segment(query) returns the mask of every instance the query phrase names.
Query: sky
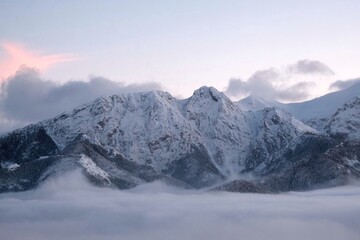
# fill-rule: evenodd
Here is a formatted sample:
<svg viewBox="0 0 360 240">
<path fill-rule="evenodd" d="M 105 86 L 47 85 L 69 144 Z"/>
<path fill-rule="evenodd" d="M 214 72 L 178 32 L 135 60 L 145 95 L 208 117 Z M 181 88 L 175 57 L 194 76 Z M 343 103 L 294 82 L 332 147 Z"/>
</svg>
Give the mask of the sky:
<svg viewBox="0 0 360 240">
<path fill-rule="evenodd" d="M 15 108 L 21 94 L 35 96 L 36 102 L 28 101 L 28 105 L 51 98 L 54 92 L 63 92 L 63 98 L 71 99 L 77 91 L 80 82 L 89 83 L 89 97 L 73 102 L 79 104 L 101 94 L 109 94 L 128 91 L 162 89 L 179 98 L 189 97 L 194 90 L 204 85 L 212 86 L 225 93 L 235 101 L 251 94 L 284 102 L 295 102 L 313 98 L 337 89 L 329 87 L 336 81 L 353 81 L 360 77 L 360 2 L 356 0 L 319 0 L 315 1 L 267 0 L 220 1 L 210 0 L 181 1 L 169 0 L 102 1 L 88 0 L 37 0 L 2 0 L 0 4 L 0 96 L 0 123 L 15 126 L 24 120 L 10 115 L 2 109 Z M 105 79 L 108 83 L 117 85 L 112 92 L 108 85 L 94 89 L 93 79 Z M 37 120 L 47 114 L 40 114 Z M 27 122 L 34 121 L 30 117 Z"/>
<path fill-rule="evenodd" d="M 79 240 L 112 239 L 132 240 L 141 239 L 157 240 L 170 239 L 178 240 L 189 239 L 217 239 L 238 240 L 240 235 L 242 239 L 255 240 L 265 239 L 272 240 L 316 240 L 320 239 L 335 240 L 343 239 L 350 240 L 358 240 L 360 232 L 359 226 L 360 222 L 360 191 L 359 186 L 348 186 L 305 192 L 292 192 L 284 194 L 245 194 L 222 192 L 205 192 L 176 189 L 159 182 L 143 185 L 127 191 L 120 191 L 115 189 L 95 187 L 86 182 L 80 171 L 75 171 L 57 179 L 50 179 L 37 189 L 23 192 L 0 194 L 0 223 L 2 227 L 0 234 L 0 239 L 19 239 L 40 240 L 75 239 Z"/>
</svg>

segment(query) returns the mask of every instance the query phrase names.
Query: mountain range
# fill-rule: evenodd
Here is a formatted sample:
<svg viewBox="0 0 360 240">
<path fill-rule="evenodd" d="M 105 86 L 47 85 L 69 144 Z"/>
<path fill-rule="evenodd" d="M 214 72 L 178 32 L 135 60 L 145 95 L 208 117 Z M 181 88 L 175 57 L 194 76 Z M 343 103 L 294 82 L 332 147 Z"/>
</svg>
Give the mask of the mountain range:
<svg viewBox="0 0 360 240">
<path fill-rule="evenodd" d="M 360 83 L 347 89 L 336 92 L 302 103 L 285 104 L 251 96 L 237 102 L 231 101 L 226 95 L 211 87 L 201 87 L 188 99 L 176 99 L 167 92 L 155 91 L 105 96 L 50 119 L 26 126 L 0 137 L 0 192 L 29 190 L 36 187 L 47 179 L 56 176 L 61 177 L 65 172 L 80 169 L 90 182 L 98 186 L 126 189 L 157 180 L 164 181 L 172 185 L 188 188 L 245 192 L 278 192 L 296 190 L 306 190 L 323 187 L 347 184 L 353 179 L 360 177 Z"/>
</svg>

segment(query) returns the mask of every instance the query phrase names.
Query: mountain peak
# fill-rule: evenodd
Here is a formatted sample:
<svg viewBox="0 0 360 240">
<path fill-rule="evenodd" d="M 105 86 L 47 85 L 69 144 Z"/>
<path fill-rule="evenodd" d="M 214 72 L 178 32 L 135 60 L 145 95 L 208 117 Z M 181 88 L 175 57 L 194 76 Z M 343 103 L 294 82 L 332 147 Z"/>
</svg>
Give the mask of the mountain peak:
<svg viewBox="0 0 360 240">
<path fill-rule="evenodd" d="M 197 97 L 203 98 L 207 98 L 211 97 L 215 102 L 216 100 L 216 102 L 225 97 L 225 95 L 217 90 L 217 89 L 213 87 L 203 86 L 198 89 L 194 91 L 192 98 L 196 96 Z"/>
<path fill-rule="evenodd" d="M 328 123 L 325 127 L 325 130 L 332 135 L 337 136 L 352 138 L 356 139 L 360 137 L 360 97 L 356 96 L 346 103 L 340 108 L 336 112 L 330 119 Z"/>
<path fill-rule="evenodd" d="M 240 108 L 246 111 L 255 111 L 263 109 L 269 107 L 280 106 L 281 104 L 277 102 L 273 101 L 267 100 L 257 95 L 249 95 L 249 96 L 241 100 L 236 103 Z"/>
</svg>

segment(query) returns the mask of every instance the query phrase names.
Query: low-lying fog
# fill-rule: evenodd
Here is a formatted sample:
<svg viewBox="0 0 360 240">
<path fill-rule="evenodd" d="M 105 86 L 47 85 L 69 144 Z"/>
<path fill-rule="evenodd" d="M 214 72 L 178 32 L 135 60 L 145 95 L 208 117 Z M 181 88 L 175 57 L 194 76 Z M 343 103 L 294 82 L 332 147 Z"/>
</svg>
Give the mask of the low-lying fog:
<svg viewBox="0 0 360 240">
<path fill-rule="evenodd" d="M 127 191 L 96 188 L 89 185 L 79 172 L 74 172 L 57 180 L 51 180 L 36 190 L 18 193 L 0 194 L 0 239 L 8 240 L 15 239 L 75 239 L 79 240 L 104 239 L 154 239 L 159 240 L 188 239 L 244 239 L 248 240 L 257 239 L 275 240 L 304 239 L 323 239 L 330 240 L 335 239 L 360 240 L 360 186 L 350 186 L 300 193 L 292 193 L 273 195 L 228 193 L 218 192 L 211 193 L 177 190 L 158 182 Z"/>
</svg>

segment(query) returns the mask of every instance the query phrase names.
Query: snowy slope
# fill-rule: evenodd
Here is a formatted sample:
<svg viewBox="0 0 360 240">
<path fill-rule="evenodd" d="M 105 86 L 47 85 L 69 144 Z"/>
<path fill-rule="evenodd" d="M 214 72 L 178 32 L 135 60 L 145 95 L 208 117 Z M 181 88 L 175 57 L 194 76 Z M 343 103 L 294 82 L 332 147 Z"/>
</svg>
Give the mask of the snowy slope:
<svg viewBox="0 0 360 240">
<path fill-rule="evenodd" d="M 360 97 L 355 97 L 350 101 L 345 104 L 340 108 L 336 112 L 330 119 L 325 128 L 328 133 L 332 135 L 338 135 L 347 137 L 353 139 L 360 139 Z"/>
<path fill-rule="evenodd" d="M 250 130 L 245 118 L 245 114 L 228 98 L 214 88 L 202 87 L 194 92 L 193 96 L 185 100 L 179 102 L 183 113 L 186 118 L 191 124 L 193 128 L 200 132 L 205 145 L 209 152 L 212 159 L 223 173 L 225 170 L 225 175 L 232 175 L 237 174 L 244 166 L 244 162 L 246 155 L 246 150 L 250 144 Z"/>
<path fill-rule="evenodd" d="M 296 119 L 289 113 L 281 109 L 275 107 L 271 107 L 256 111 L 248 111 L 247 116 L 248 122 L 251 129 L 252 137 L 251 136 L 252 142 L 250 152 L 247 163 L 247 171 L 256 170 L 258 172 L 262 172 L 266 163 L 280 156 L 287 148 L 292 148 L 298 144 L 300 136 L 309 135 L 317 135 L 320 133 Z"/>
<path fill-rule="evenodd" d="M 317 134 L 317 131 L 298 120 L 289 113 L 282 109 L 274 107 L 269 107 L 258 111 L 250 112 L 246 115 L 248 116 L 250 125 L 255 138 L 259 138 L 261 136 L 262 139 L 266 139 L 262 136 L 265 130 L 272 134 L 282 132 L 286 133 L 290 136 L 298 136 L 305 133 L 310 133 Z"/>
<path fill-rule="evenodd" d="M 328 94 L 318 98 L 304 102 L 300 103 L 294 103 L 286 104 L 282 107 L 286 110 L 290 112 L 297 118 L 301 120 L 307 121 L 315 118 L 316 119 L 328 118 L 335 113 L 337 109 L 350 100 L 356 96 L 360 96 L 360 83 L 352 86 L 346 89 Z"/>
<path fill-rule="evenodd" d="M 177 100 L 167 93 L 158 91 L 123 95 L 115 95 L 98 99 L 93 103 L 78 108 L 73 111 L 50 120 L 46 121 L 40 123 L 61 149 L 68 144 L 80 133 L 85 133 L 91 142 L 102 146 L 110 152 L 120 153 L 130 160 L 140 164 L 148 164 L 161 171 L 167 163 L 172 160 L 180 157 L 191 149 L 191 144 L 200 144 L 200 137 L 179 111 L 177 107 Z"/>
</svg>

